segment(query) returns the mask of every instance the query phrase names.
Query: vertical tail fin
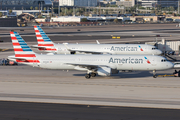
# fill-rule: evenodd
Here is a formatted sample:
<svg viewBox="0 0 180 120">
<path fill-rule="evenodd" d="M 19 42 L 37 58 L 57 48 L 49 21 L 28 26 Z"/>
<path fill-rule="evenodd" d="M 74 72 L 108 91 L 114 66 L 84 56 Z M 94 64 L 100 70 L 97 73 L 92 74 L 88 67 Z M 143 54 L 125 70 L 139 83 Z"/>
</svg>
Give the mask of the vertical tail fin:
<svg viewBox="0 0 180 120">
<path fill-rule="evenodd" d="M 42 27 L 36 26 L 34 26 L 34 28 L 36 36 L 38 42 L 38 46 L 54 46 L 54 44 L 50 39 L 41 28 Z"/>
<path fill-rule="evenodd" d="M 26 43 L 22 38 L 17 32 L 10 32 L 10 34 L 14 50 L 15 54 L 16 61 L 19 62 L 32 62 L 30 63 L 38 62 L 37 60 L 33 60 L 36 58 L 36 55 Z"/>
<path fill-rule="evenodd" d="M 50 39 L 41 28 L 40 26 L 34 26 L 34 28 L 36 36 L 38 43 L 38 45 L 39 47 L 43 47 L 43 49 L 40 48 L 39 50 L 43 50 L 51 52 L 54 51 L 56 51 L 56 47 L 55 49 L 54 44 Z"/>
</svg>

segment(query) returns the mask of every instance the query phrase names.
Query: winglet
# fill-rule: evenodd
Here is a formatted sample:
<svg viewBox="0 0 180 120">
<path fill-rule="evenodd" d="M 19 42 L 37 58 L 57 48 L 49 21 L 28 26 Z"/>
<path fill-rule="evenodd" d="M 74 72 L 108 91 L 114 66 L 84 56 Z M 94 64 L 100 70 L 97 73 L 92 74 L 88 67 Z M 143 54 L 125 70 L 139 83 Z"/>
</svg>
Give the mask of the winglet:
<svg viewBox="0 0 180 120">
<path fill-rule="evenodd" d="M 96 39 L 97 44 L 99 44 L 101 43 L 97 40 Z"/>
<path fill-rule="evenodd" d="M 63 43 L 63 44 L 69 52 L 70 51 L 72 50 L 66 45 L 69 43 Z"/>
</svg>

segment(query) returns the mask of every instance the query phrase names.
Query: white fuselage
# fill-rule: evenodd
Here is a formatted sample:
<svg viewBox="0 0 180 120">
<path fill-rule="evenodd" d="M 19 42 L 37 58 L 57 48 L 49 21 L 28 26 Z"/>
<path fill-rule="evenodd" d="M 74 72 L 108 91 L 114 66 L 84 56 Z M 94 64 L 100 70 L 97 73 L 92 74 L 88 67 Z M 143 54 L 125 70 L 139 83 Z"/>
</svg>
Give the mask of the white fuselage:
<svg viewBox="0 0 180 120">
<path fill-rule="evenodd" d="M 77 53 L 84 53 L 82 52 L 89 53 L 97 53 L 97 52 L 101 53 L 118 54 L 131 54 L 138 55 L 136 54 L 145 55 L 158 55 L 162 54 L 162 51 L 158 50 L 155 46 L 143 44 L 67 44 L 66 46 L 62 44 L 55 44 L 56 52 L 55 50 L 54 53 L 59 54 L 70 54 L 70 52 L 67 48 L 67 47 L 72 51 L 73 51 Z M 52 52 L 54 51 L 46 51 L 48 52 Z"/>
<path fill-rule="evenodd" d="M 22 64 L 26 64 L 37 67 L 51 69 L 60 69 L 81 70 L 85 70 L 87 71 L 88 66 L 108 67 L 109 68 L 119 70 L 140 70 L 144 71 L 155 70 L 164 70 L 169 69 L 173 67 L 173 64 L 165 59 L 165 58 L 161 56 L 141 55 L 93 55 L 89 54 L 91 55 L 36 55 L 36 58 L 33 58 L 33 60 L 39 60 L 39 63 L 31 63 L 21 62 Z M 81 69 L 81 66 L 87 66 L 87 68 L 85 67 Z"/>
</svg>

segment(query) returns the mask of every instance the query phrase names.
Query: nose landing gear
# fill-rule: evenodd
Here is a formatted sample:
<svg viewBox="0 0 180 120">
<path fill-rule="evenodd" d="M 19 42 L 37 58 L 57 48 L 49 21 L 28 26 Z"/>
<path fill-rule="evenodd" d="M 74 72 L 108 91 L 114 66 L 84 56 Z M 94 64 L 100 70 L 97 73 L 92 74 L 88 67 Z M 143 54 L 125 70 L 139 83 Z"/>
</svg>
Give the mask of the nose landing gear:
<svg viewBox="0 0 180 120">
<path fill-rule="evenodd" d="M 156 71 L 157 70 L 153 70 L 153 78 L 157 78 Z"/>
</svg>

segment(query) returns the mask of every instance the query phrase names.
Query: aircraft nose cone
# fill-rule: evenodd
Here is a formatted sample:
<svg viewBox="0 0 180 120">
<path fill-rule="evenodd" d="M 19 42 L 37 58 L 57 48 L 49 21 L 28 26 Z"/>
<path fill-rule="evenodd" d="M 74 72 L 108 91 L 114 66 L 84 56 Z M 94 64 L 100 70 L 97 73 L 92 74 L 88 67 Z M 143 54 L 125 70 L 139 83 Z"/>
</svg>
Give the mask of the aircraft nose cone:
<svg viewBox="0 0 180 120">
<path fill-rule="evenodd" d="M 161 49 L 160 51 L 159 49 L 157 52 L 158 55 L 161 55 L 162 53 Z"/>
<path fill-rule="evenodd" d="M 171 68 L 174 68 L 174 64 L 172 62 L 171 64 Z"/>
<path fill-rule="evenodd" d="M 167 66 L 169 69 L 174 67 L 174 64 L 170 62 L 169 62 Z"/>
</svg>

